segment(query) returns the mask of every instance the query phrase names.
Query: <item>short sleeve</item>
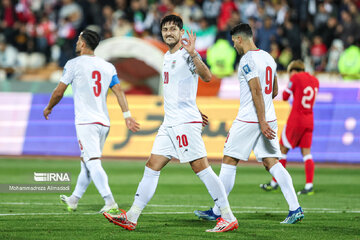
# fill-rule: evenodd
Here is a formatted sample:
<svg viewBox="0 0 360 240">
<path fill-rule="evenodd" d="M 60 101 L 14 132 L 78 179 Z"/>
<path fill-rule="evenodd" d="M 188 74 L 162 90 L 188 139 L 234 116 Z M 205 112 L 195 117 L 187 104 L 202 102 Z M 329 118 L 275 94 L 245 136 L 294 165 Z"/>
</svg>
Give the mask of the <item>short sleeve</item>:
<svg viewBox="0 0 360 240">
<path fill-rule="evenodd" d="M 109 87 L 111 88 L 115 85 L 121 82 L 119 80 L 117 74 L 115 74 L 114 76 L 113 74 L 112 80 Z"/>
<path fill-rule="evenodd" d="M 64 67 L 62 76 L 60 80 L 60 82 L 62 82 L 66 84 L 67 85 L 71 84 L 75 76 L 75 74 L 73 68 L 73 63 L 72 61 L 68 61 Z"/>
<path fill-rule="evenodd" d="M 112 66 L 112 79 L 109 87 L 111 88 L 115 85 L 121 82 L 120 81 L 118 78 L 117 73 L 117 72 L 114 66 Z"/>
<path fill-rule="evenodd" d="M 240 61 L 240 69 L 241 73 L 247 81 L 249 81 L 254 78 L 257 77 L 259 77 L 258 70 L 255 63 L 250 54 L 248 54 L 243 57 L 245 58 Z"/>
</svg>

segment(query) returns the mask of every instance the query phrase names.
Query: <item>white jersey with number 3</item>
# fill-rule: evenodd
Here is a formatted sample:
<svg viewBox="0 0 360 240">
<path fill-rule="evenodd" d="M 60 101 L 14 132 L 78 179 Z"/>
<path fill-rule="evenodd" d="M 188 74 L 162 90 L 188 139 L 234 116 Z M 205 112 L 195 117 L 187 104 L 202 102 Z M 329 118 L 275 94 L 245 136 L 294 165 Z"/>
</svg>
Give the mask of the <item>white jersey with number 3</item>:
<svg viewBox="0 0 360 240">
<path fill-rule="evenodd" d="M 110 63 L 96 56 L 83 55 L 68 61 L 65 65 L 63 75 L 60 81 L 67 85 L 71 83 L 73 92 L 75 109 L 75 124 L 81 124 L 98 123 L 106 126 L 110 126 L 110 121 L 106 101 L 108 89 L 117 83 L 119 83 L 115 67 Z"/>
<path fill-rule="evenodd" d="M 164 56 L 163 77 L 164 101 L 164 109 L 165 113 L 163 125 L 166 126 L 176 126 L 184 123 L 197 122 L 201 123 L 202 119 L 196 103 L 196 99 L 198 83 L 198 75 L 195 71 L 195 66 L 192 59 L 187 51 L 183 48 L 182 48 L 172 54 L 168 51 Z"/>
<path fill-rule="evenodd" d="M 276 120 L 276 116 L 273 101 L 272 95 L 273 91 L 274 79 L 276 75 L 276 64 L 272 56 L 266 52 L 262 50 L 258 49 L 258 50 L 249 51 L 241 58 L 238 71 L 238 78 L 240 82 L 240 106 L 239 111 L 237 116 L 237 120 L 248 122 L 258 122 L 258 119 L 255 106 L 253 101 L 252 96 L 248 82 L 255 77 L 259 78 L 262 89 L 265 107 L 265 115 L 266 121 L 272 121 Z"/>
</svg>

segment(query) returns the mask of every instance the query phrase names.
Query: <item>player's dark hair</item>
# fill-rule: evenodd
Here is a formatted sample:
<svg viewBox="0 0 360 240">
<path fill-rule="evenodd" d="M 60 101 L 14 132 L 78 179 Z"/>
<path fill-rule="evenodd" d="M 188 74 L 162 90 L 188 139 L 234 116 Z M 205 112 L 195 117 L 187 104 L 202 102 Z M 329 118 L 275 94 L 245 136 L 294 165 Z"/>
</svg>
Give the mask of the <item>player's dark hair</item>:
<svg viewBox="0 0 360 240">
<path fill-rule="evenodd" d="M 249 24 L 241 23 L 232 28 L 230 32 L 231 36 L 236 35 L 240 35 L 240 34 L 247 37 L 251 38 L 253 35 L 252 30 Z"/>
<path fill-rule="evenodd" d="M 87 29 L 86 29 L 82 31 L 81 37 L 85 42 L 88 47 L 92 50 L 96 50 L 95 49 L 98 45 L 100 41 L 100 37 L 99 34 L 94 31 Z"/>
<path fill-rule="evenodd" d="M 181 18 L 182 17 L 180 17 L 176 15 L 170 14 L 172 15 L 168 15 L 163 18 L 160 23 L 160 29 L 162 29 L 163 25 L 166 23 L 171 22 L 169 23 L 174 23 L 180 30 L 183 29 L 183 22 Z"/>
</svg>

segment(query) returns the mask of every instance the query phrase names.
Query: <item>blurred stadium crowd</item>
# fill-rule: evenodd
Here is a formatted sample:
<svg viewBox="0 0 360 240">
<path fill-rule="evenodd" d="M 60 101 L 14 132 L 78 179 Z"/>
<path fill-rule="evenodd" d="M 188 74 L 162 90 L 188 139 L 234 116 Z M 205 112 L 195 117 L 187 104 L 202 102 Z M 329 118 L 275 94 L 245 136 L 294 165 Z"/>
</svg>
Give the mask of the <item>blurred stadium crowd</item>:
<svg viewBox="0 0 360 240">
<path fill-rule="evenodd" d="M 170 13 L 178 13 L 183 19 L 186 29 L 191 29 L 197 32 L 197 39 L 196 48 L 209 65 L 226 51 L 230 52 L 224 60 L 234 65 L 236 55 L 231 48 L 232 44 L 229 30 L 240 22 L 249 23 L 253 29 L 256 43 L 258 47 L 269 52 L 276 60 L 280 70 L 285 68 L 291 60 L 301 58 L 316 71 L 338 72 L 338 64 L 341 54 L 349 50 L 351 59 L 360 56 L 359 40 L 360 36 L 360 0 L 229 0 L 76 0 L 1 0 L 0 13 L 0 67 L 9 76 L 15 72 L 14 67 L 25 69 L 43 67 L 49 64 L 55 64 L 61 67 L 71 58 L 75 56 L 74 48 L 77 35 L 84 27 L 89 27 L 99 32 L 103 39 L 119 36 L 133 36 L 141 38 L 152 38 L 161 39 L 159 23 L 161 18 Z M 216 46 L 219 54 L 210 50 Z M 229 71 L 233 71 L 233 67 L 229 67 Z"/>
</svg>

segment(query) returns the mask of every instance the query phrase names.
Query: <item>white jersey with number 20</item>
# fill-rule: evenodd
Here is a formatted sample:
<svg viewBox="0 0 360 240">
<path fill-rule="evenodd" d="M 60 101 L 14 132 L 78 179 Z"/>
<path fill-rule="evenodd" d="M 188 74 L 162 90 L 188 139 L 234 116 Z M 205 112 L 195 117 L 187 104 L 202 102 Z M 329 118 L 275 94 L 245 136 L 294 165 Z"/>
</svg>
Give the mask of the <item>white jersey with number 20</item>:
<svg viewBox="0 0 360 240">
<path fill-rule="evenodd" d="M 262 89 L 265 107 L 265 115 L 266 121 L 272 121 L 276 120 L 276 116 L 272 97 L 274 81 L 276 74 L 276 64 L 272 56 L 266 52 L 262 50 L 258 49 L 258 50 L 249 51 L 241 58 L 238 71 L 238 77 L 240 84 L 240 106 L 239 111 L 237 116 L 237 120 L 248 122 L 258 122 L 258 119 L 255 106 L 252 99 L 252 96 L 248 82 L 255 77 L 259 78 Z"/>
<path fill-rule="evenodd" d="M 110 63 L 96 56 L 83 55 L 68 61 L 65 65 L 63 75 L 60 81 L 67 85 L 71 83 L 73 92 L 75 109 L 75 124 L 81 124 L 98 123 L 106 126 L 110 126 L 110 121 L 106 101 L 108 89 L 118 83 L 119 83 L 115 67 Z"/>
</svg>

